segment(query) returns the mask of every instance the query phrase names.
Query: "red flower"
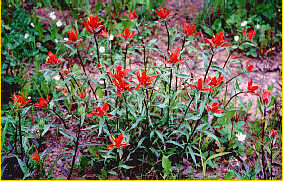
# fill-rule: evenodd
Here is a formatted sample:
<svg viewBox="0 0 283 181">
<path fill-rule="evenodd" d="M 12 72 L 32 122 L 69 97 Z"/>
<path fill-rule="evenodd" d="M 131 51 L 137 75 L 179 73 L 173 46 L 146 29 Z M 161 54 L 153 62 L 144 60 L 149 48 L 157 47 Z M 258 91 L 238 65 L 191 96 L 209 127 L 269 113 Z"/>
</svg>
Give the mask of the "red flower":
<svg viewBox="0 0 283 181">
<path fill-rule="evenodd" d="M 38 162 L 40 161 L 40 156 L 37 149 L 36 150 L 35 152 L 34 152 L 32 156 L 32 160 L 36 160 L 34 161 Z"/>
<path fill-rule="evenodd" d="M 122 96 L 121 91 L 133 90 L 132 89 L 134 88 L 129 86 L 131 85 L 128 83 L 131 81 L 125 78 L 130 70 L 128 69 L 123 70 L 121 66 L 119 64 L 116 68 L 116 72 L 113 74 L 112 72 L 108 72 L 108 75 L 114 78 L 113 80 L 112 78 L 112 80 L 115 85 L 117 89 L 117 96 L 120 97 Z"/>
<path fill-rule="evenodd" d="M 194 33 L 196 26 L 195 25 L 189 26 L 191 25 L 187 25 L 185 21 L 183 21 L 184 31 L 187 36 L 199 35 L 202 33 L 198 32 Z"/>
<path fill-rule="evenodd" d="M 67 43 L 79 43 L 83 41 L 84 40 L 78 40 L 77 30 L 76 29 L 76 34 L 72 31 L 74 30 L 70 30 L 68 33 L 68 40 L 64 42 Z"/>
<path fill-rule="evenodd" d="M 166 65 L 168 63 L 174 63 L 174 64 L 180 61 L 182 61 L 182 59 L 178 59 L 178 58 L 180 55 L 181 48 L 177 48 L 174 52 L 170 54 L 169 60 L 165 61 Z"/>
<path fill-rule="evenodd" d="M 79 94 L 79 96 L 82 100 L 84 97 L 86 97 L 86 93 L 82 92 Z"/>
<path fill-rule="evenodd" d="M 101 107 L 97 107 L 95 112 L 90 113 L 89 112 L 88 117 L 96 116 L 101 117 L 105 116 L 105 117 L 110 119 L 116 117 L 113 115 L 105 112 L 108 110 L 109 106 L 109 104 L 107 102 L 103 104 L 102 109 Z"/>
<path fill-rule="evenodd" d="M 199 78 L 197 84 L 198 85 L 189 84 L 190 86 L 198 90 L 203 91 L 207 91 L 210 89 L 208 88 L 203 88 L 203 82 L 202 78 Z"/>
<path fill-rule="evenodd" d="M 92 34 L 95 33 L 96 33 L 101 29 L 106 26 L 108 25 L 102 25 L 102 21 L 99 21 L 99 20 L 98 16 L 94 17 L 89 17 L 87 21 L 84 24 L 84 26 L 88 32 Z"/>
<path fill-rule="evenodd" d="M 206 104 L 208 112 L 209 110 L 210 112 L 210 110 L 215 113 L 219 114 L 224 112 L 224 109 L 219 109 L 219 103 L 213 103 L 211 108 L 208 104 Z"/>
<path fill-rule="evenodd" d="M 263 89 L 262 92 L 262 100 L 265 105 L 266 105 L 270 102 L 270 98 L 271 94 L 270 91 Z"/>
<path fill-rule="evenodd" d="M 53 64 L 61 64 L 62 62 L 58 57 L 57 58 L 55 54 L 53 54 L 50 50 L 48 53 L 48 57 L 46 59 L 46 63 Z"/>
<path fill-rule="evenodd" d="M 129 14 L 126 13 L 126 16 L 130 19 L 132 20 L 138 18 L 138 17 L 135 12 L 135 10 L 133 11 L 129 11 Z"/>
<path fill-rule="evenodd" d="M 113 144 L 108 145 L 107 148 L 107 149 L 111 149 L 116 148 L 125 147 L 129 145 L 129 143 L 123 142 L 123 135 L 121 132 L 117 139 L 116 139 L 112 134 L 110 139 Z"/>
<path fill-rule="evenodd" d="M 243 34 L 245 37 L 250 39 L 251 42 L 252 40 L 255 35 L 256 31 L 253 29 L 246 33 L 245 29 L 243 29 Z"/>
<path fill-rule="evenodd" d="M 270 133 L 270 136 L 274 138 L 278 133 L 276 130 L 272 129 Z"/>
<path fill-rule="evenodd" d="M 62 70 L 64 74 L 65 73 L 67 76 L 70 72 L 69 67 L 68 69 L 64 69 Z"/>
<path fill-rule="evenodd" d="M 134 32 L 130 32 L 128 28 L 126 27 L 124 30 L 123 34 L 119 34 L 118 37 L 122 37 L 125 41 L 128 41 L 129 38 L 129 40 L 136 34 Z"/>
<path fill-rule="evenodd" d="M 212 87 L 216 87 L 223 82 L 224 78 L 224 77 L 222 74 L 220 77 L 216 78 L 216 76 L 212 78 L 210 78 L 210 81 L 208 85 Z"/>
<path fill-rule="evenodd" d="M 257 86 L 255 86 L 251 85 L 253 84 L 252 78 L 248 83 L 248 92 L 256 95 L 259 96 L 259 94 L 257 93 L 254 92 L 260 87 Z"/>
<path fill-rule="evenodd" d="M 216 48 L 220 46 L 223 47 L 227 47 L 231 45 L 228 43 L 224 43 L 223 34 L 223 32 L 221 32 L 218 34 L 216 33 L 213 37 L 212 39 L 205 39 L 205 42 L 211 44 L 209 45 Z"/>
<path fill-rule="evenodd" d="M 100 38 L 103 38 L 107 37 L 107 31 L 106 30 L 102 30 L 97 36 Z"/>
<path fill-rule="evenodd" d="M 253 60 L 248 60 L 246 63 L 246 68 L 248 72 L 251 72 L 253 70 L 254 66 L 251 64 L 250 66 L 249 63 Z"/>
<path fill-rule="evenodd" d="M 141 72 L 136 72 L 136 75 L 138 79 L 139 83 L 136 88 L 136 90 L 137 90 L 143 87 L 146 87 L 152 84 L 152 81 L 157 77 L 156 75 L 152 76 L 147 76 L 146 71 L 142 72 L 141 76 L 140 73 Z"/>
<path fill-rule="evenodd" d="M 49 99 L 49 94 L 48 97 L 45 101 L 45 99 L 41 97 L 39 97 L 39 103 L 34 104 L 34 106 L 40 109 L 41 108 L 48 107 Z"/>
<path fill-rule="evenodd" d="M 27 103 L 31 101 L 32 100 L 29 100 L 25 101 L 25 98 L 23 94 L 19 95 L 14 94 L 14 96 L 13 97 L 9 97 L 13 100 L 14 104 L 16 104 L 18 108 L 24 107 Z"/>
<path fill-rule="evenodd" d="M 159 17 L 163 19 L 165 19 L 172 16 L 172 14 L 170 14 L 170 11 L 168 9 L 164 8 L 161 6 L 160 5 L 158 12 L 156 9 L 156 12 Z"/>
</svg>

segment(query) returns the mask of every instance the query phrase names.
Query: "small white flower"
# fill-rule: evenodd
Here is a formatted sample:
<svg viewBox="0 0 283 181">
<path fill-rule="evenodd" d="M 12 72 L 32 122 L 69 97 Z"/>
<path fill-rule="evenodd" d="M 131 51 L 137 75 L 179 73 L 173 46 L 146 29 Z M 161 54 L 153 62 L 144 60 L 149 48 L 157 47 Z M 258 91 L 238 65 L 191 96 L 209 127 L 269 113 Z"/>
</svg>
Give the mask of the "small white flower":
<svg viewBox="0 0 283 181">
<path fill-rule="evenodd" d="M 69 39 L 68 38 L 64 38 L 64 41 L 68 41 Z"/>
<path fill-rule="evenodd" d="M 30 100 L 31 98 L 29 95 L 28 99 Z"/>
<path fill-rule="evenodd" d="M 111 42 L 114 38 L 115 37 L 111 34 L 110 33 L 109 39 Z"/>
<path fill-rule="evenodd" d="M 59 40 L 55 39 L 55 43 L 58 43 L 58 41 Z"/>
<path fill-rule="evenodd" d="M 55 12 L 51 12 L 49 15 L 49 17 L 53 20 L 57 19 L 56 18 Z"/>
<path fill-rule="evenodd" d="M 242 27 L 246 26 L 248 22 L 247 21 L 243 21 L 241 24 Z"/>
<path fill-rule="evenodd" d="M 34 28 L 35 27 L 33 23 L 29 24 Z"/>
<path fill-rule="evenodd" d="M 105 47 L 99 47 L 99 51 L 100 53 L 104 53 L 105 51 Z"/>
<path fill-rule="evenodd" d="M 27 32 L 24 36 L 25 40 L 26 39 L 30 36 L 29 35 Z"/>
<path fill-rule="evenodd" d="M 60 80 L 60 75 L 55 75 L 57 76 L 53 76 L 53 79 L 58 80 Z"/>
<path fill-rule="evenodd" d="M 246 137 L 247 136 L 239 132 L 240 133 L 236 134 L 237 139 L 241 142 L 243 142 L 245 139 Z"/>
<path fill-rule="evenodd" d="M 258 23 L 256 26 L 256 29 L 260 29 L 260 25 Z"/>
<path fill-rule="evenodd" d="M 234 36 L 234 40 L 237 41 L 239 40 L 239 36 Z"/>
<path fill-rule="evenodd" d="M 58 27 L 61 27 L 62 25 L 62 21 L 60 20 L 59 19 L 56 23 L 57 28 Z"/>
</svg>

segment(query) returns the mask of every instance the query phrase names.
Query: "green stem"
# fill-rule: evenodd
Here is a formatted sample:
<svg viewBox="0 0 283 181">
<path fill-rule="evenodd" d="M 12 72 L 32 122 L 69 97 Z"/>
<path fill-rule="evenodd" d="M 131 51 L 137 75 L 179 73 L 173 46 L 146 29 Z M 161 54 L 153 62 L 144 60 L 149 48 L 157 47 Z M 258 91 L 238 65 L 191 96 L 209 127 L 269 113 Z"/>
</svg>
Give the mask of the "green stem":
<svg viewBox="0 0 283 181">
<path fill-rule="evenodd" d="M 21 150 L 21 159 L 23 159 L 24 153 L 22 141 L 22 137 L 21 124 L 21 116 L 19 111 L 18 114 L 19 122 L 18 120 L 19 132 L 20 142 Z"/>
<path fill-rule="evenodd" d="M 262 165 L 264 180 L 267 180 L 267 178 L 265 166 L 265 160 L 264 145 L 263 147 L 264 143 L 265 128 L 265 124 L 266 110 L 266 106 L 264 106 L 264 117 L 262 121 L 262 140 L 261 147 L 262 161 Z"/>
<path fill-rule="evenodd" d="M 171 66 L 170 72 L 170 76 L 169 91 L 169 100 L 167 112 L 167 122 L 169 122 L 169 115 L 170 111 L 171 97 L 171 86 L 173 73 L 172 68 Z"/>
<path fill-rule="evenodd" d="M 71 95 L 71 92 L 66 82 L 65 85 L 67 89 L 69 94 Z M 64 78 L 60 71 L 59 70 L 59 74 L 63 81 L 64 81 Z M 75 102 L 75 99 L 73 98 L 73 94 L 71 97 L 72 97 L 73 102 Z"/>
<path fill-rule="evenodd" d="M 167 33 L 167 37 L 168 41 L 167 46 L 167 52 L 169 52 L 170 46 L 170 36 L 167 24 L 166 20 L 165 22 L 164 20 L 165 24 L 165 25 Z"/>
<path fill-rule="evenodd" d="M 209 65 L 207 69 L 205 74 L 203 82 L 204 81 L 205 82 L 208 72 L 211 66 L 214 55 L 214 51 L 212 49 L 212 55 L 210 60 Z"/>
<path fill-rule="evenodd" d="M 128 44 L 126 44 L 125 53 L 124 62 L 125 60 L 124 65 L 124 69 L 126 69 L 126 64 L 127 54 Z"/>
<path fill-rule="evenodd" d="M 242 91 L 240 92 L 239 92 L 233 95 L 225 105 L 224 108 L 225 109 L 233 98 L 240 94 L 245 93 L 249 93 L 247 92 Z"/>
</svg>

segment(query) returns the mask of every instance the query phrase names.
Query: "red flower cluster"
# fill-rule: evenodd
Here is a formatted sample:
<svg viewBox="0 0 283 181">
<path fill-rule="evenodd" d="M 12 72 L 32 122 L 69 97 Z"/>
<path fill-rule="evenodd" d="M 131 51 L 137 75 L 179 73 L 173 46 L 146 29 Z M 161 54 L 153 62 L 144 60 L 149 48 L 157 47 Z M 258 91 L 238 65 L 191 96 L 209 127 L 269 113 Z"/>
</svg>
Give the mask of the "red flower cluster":
<svg viewBox="0 0 283 181">
<path fill-rule="evenodd" d="M 49 94 L 48 97 L 45 101 L 45 99 L 41 97 L 39 97 L 39 103 L 34 104 L 34 106 L 40 109 L 41 108 L 48 107 L 49 99 Z"/>
<path fill-rule="evenodd" d="M 203 82 L 202 78 L 199 78 L 197 84 L 198 85 L 189 84 L 191 87 L 201 91 L 207 91 L 210 89 L 208 88 L 204 88 L 203 86 Z"/>
<path fill-rule="evenodd" d="M 32 160 L 36 160 L 34 161 L 38 162 L 40 161 L 40 156 L 37 149 L 36 150 L 35 152 L 34 152 L 32 156 Z"/>
<path fill-rule="evenodd" d="M 210 92 L 212 92 L 213 94 L 214 90 L 213 88 L 216 87 L 221 84 L 224 80 L 224 76 L 222 75 L 219 77 L 217 79 L 215 75 L 213 78 L 209 78 L 210 80 L 210 81 L 208 84 L 210 87 L 211 85 Z"/>
<path fill-rule="evenodd" d="M 25 101 L 25 98 L 23 94 L 19 95 L 14 94 L 14 96 L 12 97 L 10 97 L 13 101 L 15 105 L 19 108 L 24 107 L 27 103 L 31 101 L 32 100 L 29 100 Z"/>
<path fill-rule="evenodd" d="M 175 51 L 170 54 L 169 60 L 165 61 L 166 65 L 168 63 L 173 63 L 174 64 L 180 61 L 182 61 L 182 59 L 178 59 L 180 55 L 181 48 L 177 48 Z"/>
<path fill-rule="evenodd" d="M 259 87 L 258 86 L 254 86 L 252 85 L 253 83 L 252 78 L 248 83 L 248 92 L 252 94 L 254 94 L 258 96 L 260 95 L 254 91 L 258 90 Z"/>
<path fill-rule="evenodd" d="M 138 18 L 138 17 L 135 12 L 135 10 L 133 11 L 129 11 L 129 14 L 126 13 L 126 16 L 131 20 Z"/>
<path fill-rule="evenodd" d="M 146 87 L 152 84 L 152 82 L 157 76 L 155 75 L 151 76 L 147 76 L 147 74 L 145 70 L 144 73 L 143 71 L 141 75 L 140 76 L 140 72 L 136 72 L 137 80 L 138 78 L 139 83 L 136 88 L 136 90 L 137 90 L 143 87 Z"/>
<path fill-rule="evenodd" d="M 168 9 L 164 8 L 161 6 L 160 6 L 158 11 L 156 10 L 157 15 L 161 18 L 164 19 L 168 18 L 172 16 L 172 14 L 170 14 L 170 11 Z"/>
<path fill-rule="evenodd" d="M 79 96 L 82 100 L 84 97 L 86 97 L 86 93 L 82 92 L 79 94 Z"/>
<path fill-rule="evenodd" d="M 272 129 L 270 133 L 270 136 L 274 138 L 278 133 L 276 130 Z"/>
<path fill-rule="evenodd" d="M 250 72 L 253 70 L 254 66 L 251 64 L 252 65 L 248 64 L 253 60 L 248 60 L 246 63 L 246 69 L 249 73 Z"/>
<path fill-rule="evenodd" d="M 224 37 L 223 32 L 221 32 L 218 34 L 216 33 L 213 37 L 212 39 L 205 39 L 205 42 L 211 44 L 209 45 L 216 48 L 220 46 L 221 47 L 227 47 L 231 45 L 229 43 L 225 43 L 223 37 L 223 35 Z"/>
<path fill-rule="evenodd" d="M 263 89 L 262 91 L 262 95 L 261 99 L 262 97 L 262 102 L 266 105 L 270 102 L 270 98 L 271 94 L 268 90 Z"/>
<path fill-rule="evenodd" d="M 50 51 L 48 53 L 48 57 L 46 59 L 46 63 L 53 64 L 58 64 L 58 65 L 62 63 L 62 61 L 54 54 Z"/>
<path fill-rule="evenodd" d="M 98 31 L 108 25 L 102 25 L 102 21 L 99 21 L 99 20 L 98 16 L 95 17 L 89 17 L 87 21 L 84 24 L 84 26 L 89 33 L 93 34 L 98 32 Z"/>
<path fill-rule="evenodd" d="M 246 33 L 246 31 L 247 30 L 243 29 L 243 36 L 244 34 L 245 38 L 249 38 L 250 40 L 251 42 L 252 40 L 255 35 L 256 31 L 253 29 Z"/>
<path fill-rule="evenodd" d="M 113 115 L 105 112 L 108 110 L 109 106 L 109 104 L 107 102 L 103 104 L 102 109 L 101 107 L 97 107 L 96 109 L 97 110 L 93 112 L 88 114 L 88 117 L 91 117 L 96 116 L 101 117 L 105 116 L 105 117 L 110 119 L 116 117 Z"/>
<path fill-rule="evenodd" d="M 215 113 L 219 114 L 224 112 L 224 109 L 219 109 L 219 103 L 213 103 L 211 108 L 208 104 L 206 104 L 208 112 L 209 110 L 210 112 L 210 110 Z"/>
<path fill-rule="evenodd" d="M 110 139 L 113 144 L 108 145 L 107 148 L 107 149 L 111 149 L 116 148 L 125 147 L 129 145 L 129 143 L 123 142 L 123 135 L 121 132 L 119 136 L 117 137 L 119 138 L 115 138 L 112 134 Z"/>
<path fill-rule="evenodd" d="M 84 40 L 78 40 L 77 29 L 76 31 L 76 35 L 73 30 L 70 30 L 68 33 L 68 40 L 64 42 L 69 43 L 79 43 L 83 41 Z"/>
<path fill-rule="evenodd" d="M 194 33 L 196 26 L 195 25 L 191 25 L 191 26 L 186 24 L 185 20 L 184 22 L 183 20 L 184 31 L 185 35 L 190 36 L 196 35 L 200 35 L 202 33 L 198 32 Z"/>
<path fill-rule="evenodd" d="M 123 91 L 132 90 L 133 88 L 134 87 L 130 87 L 129 80 L 125 78 L 130 70 L 128 69 L 123 70 L 121 66 L 119 64 L 116 68 L 116 72 L 113 74 L 112 72 L 108 72 L 108 75 L 114 78 L 113 80 L 112 78 L 112 80 L 116 87 L 117 91 L 117 96 L 120 97 L 122 96 L 121 92 Z"/>
<path fill-rule="evenodd" d="M 135 34 L 134 32 L 130 32 L 128 28 L 126 27 L 124 30 L 123 34 L 120 34 L 116 36 L 121 37 L 126 41 L 130 40 Z"/>
</svg>

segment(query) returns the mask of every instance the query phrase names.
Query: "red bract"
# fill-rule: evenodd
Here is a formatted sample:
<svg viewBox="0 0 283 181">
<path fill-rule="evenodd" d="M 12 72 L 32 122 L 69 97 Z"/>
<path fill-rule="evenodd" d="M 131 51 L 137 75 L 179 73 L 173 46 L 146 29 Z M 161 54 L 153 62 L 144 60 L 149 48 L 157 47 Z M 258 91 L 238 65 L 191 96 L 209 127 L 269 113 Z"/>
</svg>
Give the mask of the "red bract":
<svg viewBox="0 0 283 181">
<path fill-rule="evenodd" d="M 270 133 L 270 136 L 274 138 L 278 133 L 276 130 L 272 129 Z"/>
<path fill-rule="evenodd" d="M 126 13 L 126 16 L 130 19 L 132 20 L 138 18 L 138 17 L 135 12 L 135 10 L 133 11 L 129 11 L 129 14 Z"/>
<path fill-rule="evenodd" d="M 86 97 L 86 93 L 82 92 L 79 94 L 79 96 L 82 100 L 84 97 Z"/>
<path fill-rule="evenodd" d="M 107 31 L 106 30 L 102 30 L 97 36 L 100 38 L 103 38 L 107 37 Z"/>
<path fill-rule="evenodd" d="M 63 74 L 64 72 L 67 76 L 70 72 L 69 68 L 67 69 L 63 69 Z"/>
<path fill-rule="evenodd" d="M 98 16 L 94 17 L 89 17 L 87 21 L 84 24 L 84 26 L 88 32 L 92 34 L 95 33 L 96 33 L 101 29 L 106 26 L 108 25 L 102 25 L 102 21 L 99 21 L 99 20 Z"/>
<path fill-rule="evenodd" d="M 121 79 L 126 77 L 130 70 L 131 69 L 127 69 L 123 70 L 121 66 L 119 64 L 116 68 L 116 72 L 113 74 L 112 72 L 108 72 L 108 75 L 116 79 Z"/>
<path fill-rule="evenodd" d="M 130 32 L 128 28 L 125 28 L 123 34 L 120 34 L 116 36 L 121 37 L 126 41 L 130 40 L 135 34 L 134 32 Z"/>
<path fill-rule="evenodd" d="M 223 34 L 223 32 L 221 32 L 218 34 L 216 33 L 213 37 L 212 39 L 205 39 L 205 42 L 211 44 L 209 45 L 216 48 L 220 46 L 221 47 L 227 47 L 231 45 L 228 43 L 224 43 Z"/>
<path fill-rule="evenodd" d="M 34 152 L 32 156 L 32 160 L 36 160 L 34 161 L 38 162 L 40 161 L 40 156 L 37 149 L 36 150 L 35 152 Z"/>
<path fill-rule="evenodd" d="M 163 19 L 165 19 L 172 16 L 172 14 L 170 14 L 170 11 L 168 9 L 164 8 L 161 6 L 160 5 L 158 12 L 156 9 L 156 12 L 159 17 Z"/>
<path fill-rule="evenodd" d="M 210 112 L 210 110 L 215 113 L 219 114 L 224 112 L 224 109 L 219 109 L 219 103 L 213 103 L 211 108 L 208 104 L 206 104 L 208 112 L 209 110 Z"/>
<path fill-rule="evenodd" d="M 259 87 L 258 86 L 254 86 L 252 85 L 253 83 L 252 78 L 248 83 L 248 92 L 256 95 L 259 96 L 259 94 L 255 92 Z"/>
<path fill-rule="evenodd" d="M 120 92 L 124 92 L 128 90 L 131 90 L 135 87 L 130 87 L 129 80 L 125 79 L 112 79 L 112 80 L 116 87 L 117 91 L 117 96 L 120 97 L 122 96 L 122 93 Z"/>
<path fill-rule="evenodd" d="M 48 57 L 46 59 L 46 63 L 53 64 L 58 64 L 58 65 L 62 63 L 62 62 L 58 57 L 57 58 L 55 54 L 50 51 L 48 53 Z"/>
<path fill-rule="evenodd" d="M 157 77 L 156 75 L 152 76 L 147 76 L 146 71 L 142 72 L 141 76 L 140 73 L 141 72 L 136 72 L 136 75 L 138 79 L 139 83 L 136 88 L 136 90 L 142 88 L 142 87 L 146 87 L 152 84 L 152 81 Z"/>
<path fill-rule="evenodd" d="M 123 142 L 123 135 L 121 132 L 117 139 L 116 139 L 112 134 L 110 139 L 113 144 L 108 145 L 107 148 L 107 149 L 111 149 L 116 148 L 125 147 L 129 145 L 129 143 Z"/>
<path fill-rule="evenodd" d="M 251 72 L 253 70 L 254 66 L 251 64 L 250 66 L 249 63 L 253 60 L 248 60 L 246 63 L 246 68 L 248 72 Z"/>
<path fill-rule="evenodd" d="M 32 100 L 29 100 L 25 101 L 25 98 L 23 94 L 19 95 L 14 94 L 14 96 L 12 97 L 10 97 L 13 101 L 15 105 L 19 108 L 24 107 L 27 103 L 31 101 Z"/>
<path fill-rule="evenodd" d="M 195 25 L 191 25 L 191 26 L 186 24 L 185 20 L 184 22 L 183 20 L 184 31 L 185 35 L 190 36 L 196 35 L 200 35 L 202 33 L 198 32 L 194 33 L 196 26 Z"/>
<path fill-rule="evenodd" d="M 77 30 L 76 29 L 76 34 L 72 31 L 74 30 L 70 30 L 68 33 L 68 40 L 64 42 L 69 43 L 79 43 L 83 41 L 84 40 L 78 40 Z"/>
<path fill-rule="evenodd" d="M 216 87 L 223 82 L 224 78 L 224 77 L 222 74 L 220 77 L 216 78 L 216 76 L 212 78 L 210 78 L 210 81 L 208 85 L 212 87 Z"/>
<path fill-rule="evenodd" d="M 41 97 L 39 97 L 39 103 L 34 104 L 34 106 L 40 109 L 41 108 L 48 107 L 49 99 L 49 94 L 48 97 L 45 101 L 45 99 Z"/>
<path fill-rule="evenodd" d="M 101 107 L 97 107 L 96 109 L 97 110 L 93 112 L 88 114 L 88 117 L 96 116 L 101 117 L 105 116 L 105 117 L 110 119 L 116 117 L 113 115 L 105 112 L 108 110 L 109 106 L 109 105 L 107 102 L 103 104 L 102 109 Z"/>
<path fill-rule="evenodd" d="M 270 91 L 263 89 L 262 92 L 262 100 L 265 105 L 266 105 L 270 102 L 270 98 L 271 94 Z"/>
<path fill-rule="evenodd" d="M 243 34 L 245 37 L 250 39 L 251 42 L 252 40 L 255 35 L 256 31 L 253 29 L 246 33 L 246 32 L 245 28 L 243 31 Z"/>
<path fill-rule="evenodd" d="M 190 86 L 198 90 L 203 91 L 207 91 L 210 89 L 208 88 L 203 88 L 203 82 L 202 78 L 199 78 L 197 84 L 198 85 L 189 84 Z"/>
<path fill-rule="evenodd" d="M 166 65 L 168 63 L 174 63 L 174 64 L 180 61 L 182 61 L 182 59 L 178 59 L 178 58 L 180 55 L 181 48 L 177 48 L 174 52 L 170 54 L 169 60 L 165 61 Z"/>
</svg>

